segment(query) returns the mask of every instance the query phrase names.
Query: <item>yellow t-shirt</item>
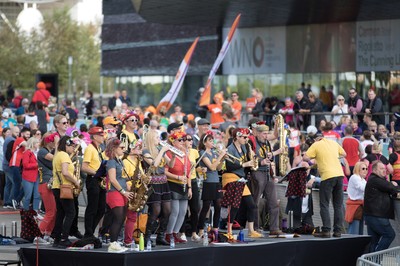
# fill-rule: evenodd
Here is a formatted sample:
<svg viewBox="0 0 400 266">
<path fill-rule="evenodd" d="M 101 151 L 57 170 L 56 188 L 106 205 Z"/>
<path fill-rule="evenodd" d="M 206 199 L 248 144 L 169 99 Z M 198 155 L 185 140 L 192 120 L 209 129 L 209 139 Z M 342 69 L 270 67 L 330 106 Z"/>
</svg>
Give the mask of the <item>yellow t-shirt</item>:
<svg viewBox="0 0 400 266">
<path fill-rule="evenodd" d="M 91 143 L 85 150 L 83 158 L 83 162 L 89 163 L 88 164 L 89 168 L 95 171 L 97 171 L 99 168 L 101 164 L 101 159 L 98 151 Z"/>
<path fill-rule="evenodd" d="M 62 163 L 67 163 L 68 165 L 68 171 L 72 176 L 74 173 L 74 166 L 69 156 L 66 152 L 60 151 L 58 151 L 55 155 L 53 159 L 53 189 L 60 188 L 60 184 L 59 179 L 61 179 L 62 183 L 65 184 L 73 184 L 68 180 L 66 179 L 62 173 Z"/>
<path fill-rule="evenodd" d="M 138 164 L 138 160 L 135 158 L 136 159 L 129 158 L 127 158 L 123 160 L 123 162 L 125 170 L 122 170 L 122 177 L 124 178 L 128 178 L 127 173 L 131 179 L 132 178 L 134 174 Z M 139 172 L 137 173 L 142 173 L 143 171 L 142 166 L 143 165 L 139 164 Z"/>
<path fill-rule="evenodd" d="M 343 170 L 339 160 L 339 156 L 346 154 L 344 150 L 337 142 L 324 138 L 316 142 L 307 150 L 306 155 L 311 158 L 315 158 L 322 181 L 335 177 L 340 176 L 344 176 Z"/>
<path fill-rule="evenodd" d="M 137 140 L 136 135 L 133 133 L 128 132 L 126 129 L 123 129 L 122 132 L 123 133 L 127 135 L 129 142 L 130 143 L 135 140 Z"/>
<path fill-rule="evenodd" d="M 193 169 L 190 174 L 190 179 L 196 179 L 196 169 L 193 167 L 196 165 L 196 161 L 199 157 L 199 153 L 198 150 L 192 148 L 192 149 L 189 150 L 189 155 L 188 155 L 190 163 L 191 163 L 191 168 L 193 168 Z"/>
</svg>

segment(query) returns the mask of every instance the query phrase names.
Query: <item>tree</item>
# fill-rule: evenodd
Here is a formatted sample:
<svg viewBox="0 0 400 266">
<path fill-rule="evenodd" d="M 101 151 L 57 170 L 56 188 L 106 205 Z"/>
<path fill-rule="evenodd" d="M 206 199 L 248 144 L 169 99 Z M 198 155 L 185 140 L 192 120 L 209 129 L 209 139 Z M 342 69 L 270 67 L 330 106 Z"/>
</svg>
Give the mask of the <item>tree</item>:
<svg viewBox="0 0 400 266">
<path fill-rule="evenodd" d="M 68 86 L 68 57 L 72 56 L 74 60 L 72 67 L 72 76 L 76 84 L 78 90 L 85 88 L 85 84 L 88 84 L 88 89 L 94 91 L 98 91 L 100 75 L 100 40 L 96 37 L 98 33 L 100 25 L 84 24 L 79 24 L 71 19 L 67 9 L 56 10 L 50 15 L 45 17 L 40 31 L 26 35 L 16 33 L 6 27 L 0 29 L 0 79 L 5 87 L 9 82 L 18 88 L 32 88 L 34 85 L 34 78 L 36 73 L 58 73 L 59 77 L 59 89 L 60 95 Z"/>
</svg>

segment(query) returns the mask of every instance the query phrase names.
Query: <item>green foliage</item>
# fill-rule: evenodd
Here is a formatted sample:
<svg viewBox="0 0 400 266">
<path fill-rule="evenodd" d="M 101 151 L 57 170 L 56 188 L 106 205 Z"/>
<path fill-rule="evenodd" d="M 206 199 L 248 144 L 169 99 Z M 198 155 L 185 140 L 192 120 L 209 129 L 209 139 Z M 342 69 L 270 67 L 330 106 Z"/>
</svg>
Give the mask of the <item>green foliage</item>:
<svg viewBox="0 0 400 266">
<path fill-rule="evenodd" d="M 72 78 L 75 82 L 78 91 L 83 91 L 86 87 L 90 90 L 95 91 L 99 91 L 100 68 L 100 41 L 96 39 L 96 34 L 98 33 L 99 25 L 86 24 L 82 25 L 71 19 L 67 9 L 53 11 L 54 13 L 45 17 L 40 32 L 33 32 L 28 35 L 15 33 L 6 27 L 0 28 L 0 80 L 2 80 L 4 85 L 11 83 L 18 88 L 32 88 L 34 85 L 34 75 L 37 73 L 58 73 L 59 77 L 59 91 L 61 95 L 68 86 L 68 57 L 73 56 L 72 73 Z"/>
</svg>

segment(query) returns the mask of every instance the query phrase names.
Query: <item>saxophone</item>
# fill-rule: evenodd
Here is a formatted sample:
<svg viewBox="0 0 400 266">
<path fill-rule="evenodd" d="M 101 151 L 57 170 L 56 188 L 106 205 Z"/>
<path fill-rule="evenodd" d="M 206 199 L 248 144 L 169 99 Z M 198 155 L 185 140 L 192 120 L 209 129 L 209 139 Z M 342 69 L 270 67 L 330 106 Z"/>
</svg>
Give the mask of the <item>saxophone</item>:
<svg viewBox="0 0 400 266">
<path fill-rule="evenodd" d="M 286 140 L 288 135 L 288 131 L 285 127 L 284 119 L 282 115 L 278 114 L 276 117 L 275 122 L 278 128 L 279 142 L 279 147 L 284 150 L 283 151 L 279 156 L 279 172 L 280 176 L 285 176 L 287 171 L 287 164 L 289 160 L 288 155 L 288 148 L 286 142 Z"/>
<path fill-rule="evenodd" d="M 248 141 L 246 144 L 248 150 L 248 154 L 249 160 L 252 160 L 253 162 L 253 166 L 251 168 L 252 171 L 257 171 L 259 166 L 259 160 L 257 156 L 252 148 L 250 143 Z"/>
<path fill-rule="evenodd" d="M 133 198 L 128 201 L 128 209 L 137 212 L 141 211 L 144 207 L 147 201 L 148 197 L 147 193 L 149 189 L 149 184 L 151 180 L 151 173 L 154 172 L 155 167 L 151 165 L 145 173 L 140 166 L 142 157 L 138 157 L 138 164 L 135 172 L 132 177 L 128 176 L 128 180 L 133 182 L 130 189 L 130 192 L 133 192 Z"/>
<path fill-rule="evenodd" d="M 74 171 L 74 179 L 78 180 L 79 182 L 79 187 L 73 186 L 73 193 L 75 197 L 78 197 L 83 188 L 83 181 L 82 181 L 80 172 L 81 168 L 79 159 L 78 154 L 78 150 L 79 152 L 80 145 L 77 145 L 76 149 L 74 151 L 71 155 L 71 158 L 74 158 L 74 162 L 73 163 L 75 168 Z"/>
</svg>

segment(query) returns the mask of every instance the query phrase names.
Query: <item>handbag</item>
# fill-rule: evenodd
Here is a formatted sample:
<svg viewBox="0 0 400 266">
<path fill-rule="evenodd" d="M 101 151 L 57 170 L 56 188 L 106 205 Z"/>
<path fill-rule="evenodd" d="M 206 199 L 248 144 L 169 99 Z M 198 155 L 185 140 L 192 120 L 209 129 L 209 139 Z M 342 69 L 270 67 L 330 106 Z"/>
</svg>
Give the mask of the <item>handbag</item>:
<svg viewBox="0 0 400 266">
<path fill-rule="evenodd" d="M 73 190 L 73 188 L 71 184 L 61 184 L 60 187 L 60 199 L 74 199 Z"/>
<path fill-rule="evenodd" d="M 56 174 L 60 184 L 60 199 L 74 199 L 73 190 L 73 186 L 70 184 L 63 184 L 61 178 L 60 179 L 59 175 L 57 171 Z"/>
</svg>

